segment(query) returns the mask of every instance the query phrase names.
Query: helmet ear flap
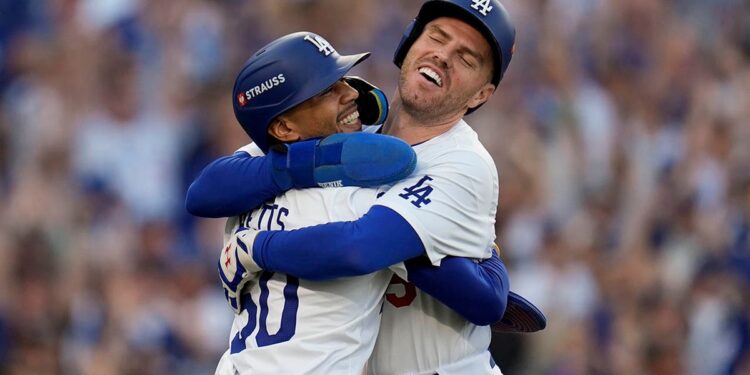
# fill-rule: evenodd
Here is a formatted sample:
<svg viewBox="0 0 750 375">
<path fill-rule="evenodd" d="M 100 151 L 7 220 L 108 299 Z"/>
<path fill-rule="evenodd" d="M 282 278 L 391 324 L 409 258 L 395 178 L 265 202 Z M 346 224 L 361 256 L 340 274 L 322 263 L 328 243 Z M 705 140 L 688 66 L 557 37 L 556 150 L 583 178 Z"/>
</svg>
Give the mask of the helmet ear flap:
<svg viewBox="0 0 750 375">
<path fill-rule="evenodd" d="M 394 58 L 393 60 L 396 66 L 400 68 L 407 53 L 419 33 L 413 33 L 414 29 L 417 23 L 417 18 L 413 19 L 406 28 L 398 45 L 394 54 Z"/>
<path fill-rule="evenodd" d="M 355 102 L 357 104 L 361 122 L 366 125 L 377 125 L 385 123 L 388 113 L 388 102 L 384 92 L 369 82 L 357 76 L 345 76 L 344 78 L 347 83 L 358 92 L 359 95 Z"/>
</svg>

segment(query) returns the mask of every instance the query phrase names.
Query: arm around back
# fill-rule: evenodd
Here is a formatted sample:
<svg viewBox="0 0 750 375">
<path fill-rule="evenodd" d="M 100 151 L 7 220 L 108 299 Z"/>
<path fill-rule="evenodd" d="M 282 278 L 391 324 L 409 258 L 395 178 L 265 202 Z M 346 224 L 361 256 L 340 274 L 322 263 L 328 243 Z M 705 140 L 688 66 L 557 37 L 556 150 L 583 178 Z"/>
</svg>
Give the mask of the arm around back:
<svg viewBox="0 0 750 375">
<path fill-rule="evenodd" d="M 289 231 L 274 231 L 260 232 L 255 239 L 253 247 L 253 258 L 260 267 L 267 271 L 287 273 L 302 278 L 314 280 L 326 280 L 341 277 L 364 275 L 425 253 L 425 249 L 418 235 L 407 221 L 396 212 L 388 208 L 375 205 L 363 217 L 355 221 L 330 223 Z"/>
<path fill-rule="evenodd" d="M 468 258 L 454 257 L 447 257 L 442 260 L 440 266 L 433 266 L 426 257 L 419 257 L 405 261 L 409 281 L 419 288 L 455 311 L 471 322 L 477 325 L 488 325 L 501 320 L 506 309 L 509 290 L 509 280 L 506 267 L 494 250 L 492 257 L 477 263 Z"/>
<path fill-rule="evenodd" d="M 186 197 L 186 210 L 196 216 L 213 218 L 237 216 L 253 209 L 268 200 L 284 192 L 275 181 L 273 177 L 272 162 L 270 158 L 263 156 L 252 156 L 243 151 L 239 151 L 234 154 L 220 158 L 209 164 L 194 181 L 189 188 Z"/>
<path fill-rule="evenodd" d="M 207 166 L 189 188 L 186 200 L 186 208 L 193 215 L 207 217 L 227 217 L 240 215 L 257 207 L 264 202 L 292 188 L 352 186 L 371 187 L 394 182 L 405 178 L 412 173 L 416 166 L 416 154 L 409 145 L 397 138 L 385 135 L 361 133 L 337 133 L 322 139 L 314 139 L 281 145 L 269 151 L 268 156 L 253 156 L 243 151 L 218 159 Z"/>
</svg>

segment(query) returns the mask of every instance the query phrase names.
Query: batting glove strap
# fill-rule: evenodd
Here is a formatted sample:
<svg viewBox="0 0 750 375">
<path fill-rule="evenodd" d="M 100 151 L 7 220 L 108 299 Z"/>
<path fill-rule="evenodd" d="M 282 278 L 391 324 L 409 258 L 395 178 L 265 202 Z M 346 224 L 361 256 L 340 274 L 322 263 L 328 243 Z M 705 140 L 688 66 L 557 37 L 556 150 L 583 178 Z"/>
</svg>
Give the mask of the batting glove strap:
<svg viewBox="0 0 750 375">
<path fill-rule="evenodd" d="M 248 228 L 240 227 L 230 238 L 223 248 L 220 254 L 218 264 L 219 275 L 226 299 L 233 311 L 238 314 L 241 312 L 241 296 L 242 290 L 247 283 L 256 278 L 261 270 L 252 257 L 252 248 L 255 238 L 259 232 Z"/>
</svg>

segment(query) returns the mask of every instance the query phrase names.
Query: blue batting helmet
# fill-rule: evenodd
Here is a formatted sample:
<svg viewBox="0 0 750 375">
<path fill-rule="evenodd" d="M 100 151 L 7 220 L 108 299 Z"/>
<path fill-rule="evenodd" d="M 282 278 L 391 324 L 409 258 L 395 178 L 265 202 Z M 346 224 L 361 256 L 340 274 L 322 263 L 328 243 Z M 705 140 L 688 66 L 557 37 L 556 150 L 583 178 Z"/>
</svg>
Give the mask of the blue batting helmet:
<svg viewBox="0 0 750 375">
<path fill-rule="evenodd" d="M 409 49 L 423 31 L 426 24 L 439 17 L 448 17 L 460 19 L 481 32 L 491 47 L 493 55 L 494 69 L 491 81 L 496 87 L 503 77 L 512 57 L 515 41 L 515 29 L 506 10 L 498 0 L 429 0 L 424 3 L 415 19 L 408 25 L 394 54 L 394 63 L 400 68 Z M 477 108 L 472 108 L 467 112 L 469 113 Z"/>
<path fill-rule="evenodd" d="M 233 105 L 235 116 L 244 130 L 262 151 L 267 152 L 269 147 L 269 137 L 267 130 L 273 119 L 303 102 L 322 92 L 343 77 L 351 68 L 367 58 L 370 52 L 353 55 L 340 55 L 322 36 L 309 32 L 297 32 L 280 38 L 270 43 L 251 56 L 244 64 L 236 79 L 233 90 Z"/>
</svg>

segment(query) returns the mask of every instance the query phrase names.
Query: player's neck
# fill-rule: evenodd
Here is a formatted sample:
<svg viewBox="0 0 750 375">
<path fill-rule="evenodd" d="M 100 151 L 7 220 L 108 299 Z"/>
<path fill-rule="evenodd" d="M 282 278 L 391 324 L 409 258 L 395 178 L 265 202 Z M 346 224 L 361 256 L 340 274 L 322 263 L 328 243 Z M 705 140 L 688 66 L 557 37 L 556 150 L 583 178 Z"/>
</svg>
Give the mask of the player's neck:
<svg viewBox="0 0 750 375">
<path fill-rule="evenodd" d="M 459 114 L 451 117 L 427 120 L 414 116 L 403 109 L 399 98 L 396 98 L 389 109 L 391 114 L 388 118 L 383 127 L 383 133 L 397 137 L 412 145 L 424 142 L 448 131 L 463 117 Z"/>
</svg>

